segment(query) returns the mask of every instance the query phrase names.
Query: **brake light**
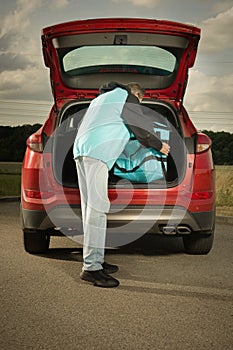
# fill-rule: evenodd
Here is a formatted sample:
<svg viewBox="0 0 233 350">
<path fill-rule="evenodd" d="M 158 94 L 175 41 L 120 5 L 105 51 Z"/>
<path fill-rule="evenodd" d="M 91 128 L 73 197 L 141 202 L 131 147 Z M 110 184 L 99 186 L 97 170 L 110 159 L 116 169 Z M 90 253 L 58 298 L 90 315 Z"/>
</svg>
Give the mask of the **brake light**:
<svg viewBox="0 0 233 350">
<path fill-rule="evenodd" d="M 192 197 L 190 197 L 194 200 L 210 199 L 213 195 L 213 192 L 211 191 L 197 191 L 192 193 Z"/>
<path fill-rule="evenodd" d="M 196 149 L 196 153 L 201 153 L 206 151 L 211 148 L 212 144 L 212 142 L 210 138 L 205 134 L 201 133 L 198 133 L 197 136 Z"/>
<path fill-rule="evenodd" d="M 46 191 L 32 190 L 25 190 L 25 193 L 28 198 L 35 199 L 47 199 L 53 196 L 54 194 L 51 192 Z"/>
<path fill-rule="evenodd" d="M 33 134 L 27 139 L 26 143 L 28 147 L 32 150 L 36 152 L 42 153 L 43 151 L 43 144 L 42 135 L 40 134 Z"/>
</svg>

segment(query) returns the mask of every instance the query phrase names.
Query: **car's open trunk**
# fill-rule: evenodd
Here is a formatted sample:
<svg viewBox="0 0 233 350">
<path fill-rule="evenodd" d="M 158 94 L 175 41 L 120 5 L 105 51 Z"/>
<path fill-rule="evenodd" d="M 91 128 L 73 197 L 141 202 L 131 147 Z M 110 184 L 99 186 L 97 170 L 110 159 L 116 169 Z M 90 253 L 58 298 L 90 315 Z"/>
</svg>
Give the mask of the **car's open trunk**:
<svg viewBox="0 0 233 350">
<path fill-rule="evenodd" d="M 85 112 L 89 105 L 89 101 L 83 101 L 66 105 L 61 112 L 58 126 L 54 135 L 53 142 L 53 171 L 56 181 L 66 187 L 77 188 L 78 184 L 75 162 L 73 158 L 73 143 L 76 136 L 79 124 Z M 176 185 L 182 180 L 186 166 L 186 150 L 178 118 L 172 106 L 163 102 L 148 101 L 143 103 L 143 110 L 153 118 L 153 111 L 157 111 L 156 115 L 160 114 L 160 122 L 166 123 L 169 127 L 170 134 L 169 139 L 169 143 L 171 147 L 171 152 L 167 159 L 167 166 L 166 179 L 158 180 L 149 185 L 155 187 L 171 187 Z M 112 170 L 109 174 L 109 187 L 114 187 L 120 178 L 114 175 Z M 147 186 L 147 184 L 143 183 L 134 182 L 132 186 L 142 188 Z M 125 180 L 125 187 L 129 186 L 129 182 Z M 121 186 L 124 186 L 124 181 L 121 181 Z"/>
</svg>

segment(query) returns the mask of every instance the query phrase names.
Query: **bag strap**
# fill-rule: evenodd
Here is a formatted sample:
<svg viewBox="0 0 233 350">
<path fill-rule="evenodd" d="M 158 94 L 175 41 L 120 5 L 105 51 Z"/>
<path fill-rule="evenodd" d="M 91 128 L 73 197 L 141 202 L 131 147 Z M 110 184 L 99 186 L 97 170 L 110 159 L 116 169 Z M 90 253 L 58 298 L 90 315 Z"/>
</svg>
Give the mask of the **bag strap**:
<svg viewBox="0 0 233 350">
<path fill-rule="evenodd" d="M 124 173 L 130 173 L 134 172 L 140 168 L 144 163 L 150 160 L 156 160 L 161 162 L 162 168 L 164 174 L 165 176 L 166 171 L 164 163 L 164 161 L 161 156 L 159 157 L 158 157 L 154 155 L 150 155 L 150 156 L 144 158 L 141 163 L 132 169 L 128 170 L 125 170 L 127 169 L 121 167 L 116 163 L 115 162 L 115 167 L 119 170 Z"/>
<path fill-rule="evenodd" d="M 127 158 L 128 156 L 131 158 L 132 157 L 142 149 L 146 149 L 145 148 L 142 144 L 139 144 L 138 148 L 136 149 L 134 153 L 130 154 L 130 156 L 129 156 L 125 150 L 121 153 L 124 154 Z M 130 142 L 132 140 L 136 140 L 136 138 L 134 139 L 130 139 Z"/>
<path fill-rule="evenodd" d="M 166 170 L 163 157 L 161 155 L 161 163 L 162 169 L 164 176 L 165 179 L 167 179 L 167 170 Z"/>
</svg>

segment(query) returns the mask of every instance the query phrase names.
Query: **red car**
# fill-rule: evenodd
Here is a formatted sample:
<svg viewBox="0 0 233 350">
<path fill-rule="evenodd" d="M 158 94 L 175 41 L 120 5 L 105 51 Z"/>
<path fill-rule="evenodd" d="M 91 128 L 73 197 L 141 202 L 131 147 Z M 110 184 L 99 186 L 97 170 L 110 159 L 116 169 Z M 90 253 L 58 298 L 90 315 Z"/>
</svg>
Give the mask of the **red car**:
<svg viewBox="0 0 233 350">
<path fill-rule="evenodd" d="M 132 182 L 117 178 L 111 171 L 109 175 L 109 197 L 111 201 L 111 210 L 108 216 L 107 245 L 120 246 L 136 239 L 145 233 L 155 233 L 163 235 L 182 236 L 185 252 L 192 254 L 206 254 L 212 249 L 215 221 L 215 173 L 211 150 L 211 141 L 207 135 L 198 132 L 191 120 L 183 104 L 183 99 L 188 79 L 188 70 L 194 65 L 201 29 L 190 25 L 161 20 L 130 18 L 107 18 L 103 19 L 80 20 L 56 25 L 42 29 L 42 42 L 45 65 L 50 69 L 51 85 L 54 98 L 54 102 L 47 120 L 39 130 L 28 138 L 22 170 L 21 216 L 25 250 L 30 253 L 44 252 L 48 249 L 51 235 L 66 234 L 81 241 L 82 229 L 78 182 L 72 148 L 79 123 L 91 100 L 98 95 L 100 86 L 111 81 L 116 81 L 124 84 L 135 80 L 147 90 L 142 105 L 148 115 L 159 114 L 163 121 L 170 124 L 169 143 L 172 151 L 167 158 L 167 169 L 165 178 L 151 183 Z"/>
</svg>

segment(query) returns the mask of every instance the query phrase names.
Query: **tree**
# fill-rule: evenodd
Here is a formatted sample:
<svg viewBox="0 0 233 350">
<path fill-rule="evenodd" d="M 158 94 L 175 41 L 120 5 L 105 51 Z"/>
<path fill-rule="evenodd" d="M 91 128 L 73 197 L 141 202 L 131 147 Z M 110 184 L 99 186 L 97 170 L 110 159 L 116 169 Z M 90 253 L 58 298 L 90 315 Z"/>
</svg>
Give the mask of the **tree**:
<svg viewBox="0 0 233 350">
<path fill-rule="evenodd" d="M 26 142 L 27 138 L 42 126 L 39 124 L 32 125 L 26 125 L 13 127 L 7 126 L 0 126 L 0 146 L 1 150 L 0 157 L 0 161 L 15 161 L 22 162 L 26 148 Z"/>
<path fill-rule="evenodd" d="M 211 139 L 213 144 L 212 145 L 212 150 L 214 162 L 217 165 L 233 165 L 233 154 L 232 150 L 233 144 L 233 134 L 232 134 L 228 132 L 220 131 L 222 132 L 216 132 L 205 130 L 201 131 L 208 135 Z"/>
</svg>

